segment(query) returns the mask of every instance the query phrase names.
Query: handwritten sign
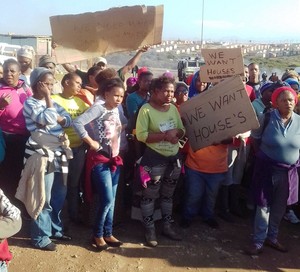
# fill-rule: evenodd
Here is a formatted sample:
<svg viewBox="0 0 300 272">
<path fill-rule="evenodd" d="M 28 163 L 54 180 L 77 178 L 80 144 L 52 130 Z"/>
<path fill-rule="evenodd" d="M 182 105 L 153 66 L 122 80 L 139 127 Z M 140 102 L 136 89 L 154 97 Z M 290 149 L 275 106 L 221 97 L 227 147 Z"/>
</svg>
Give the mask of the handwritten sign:
<svg viewBox="0 0 300 272">
<path fill-rule="evenodd" d="M 232 49 L 201 49 L 201 53 L 205 61 L 205 65 L 201 66 L 201 79 L 205 82 L 218 82 L 223 79 L 237 75 L 241 75 L 244 73 L 244 69 L 243 58 L 241 48 L 236 48 Z"/>
<path fill-rule="evenodd" d="M 259 127 L 259 123 L 240 76 L 235 76 L 225 80 L 208 90 L 192 98 L 181 105 L 180 110 L 181 114 L 191 146 L 194 151 L 229 138 L 239 134 Z"/>
<path fill-rule="evenodd" d="M 112 8 L 106 11 L 100 11 L 92 13 L 87 13 L 75 15 L 63 15 L 50 17 L 50 21 L 53 39 L 57 45 L 55 52 L 58 63 L 64 63 L 78 61 L 106 55 L 110 53 L 135 50 L 144 45 L 151 45 L 160 44 L 162 40 L 163 14 L 164 12 L 163 5 L 158 6 L 139 6 Z"/>
</svg>

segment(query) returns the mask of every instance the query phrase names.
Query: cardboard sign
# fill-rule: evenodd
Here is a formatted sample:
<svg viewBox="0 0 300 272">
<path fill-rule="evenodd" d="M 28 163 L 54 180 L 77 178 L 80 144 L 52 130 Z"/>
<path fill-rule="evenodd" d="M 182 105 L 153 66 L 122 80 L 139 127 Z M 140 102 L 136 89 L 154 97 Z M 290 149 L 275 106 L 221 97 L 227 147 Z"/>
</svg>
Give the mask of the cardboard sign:
<svg viewBox="0 0 300 272">
<path fill-rule="evenodd" d="M 202 148 L 232 137 L 236 135 L 259 127 L 259 123 L 240 76 L 235 76 L 221 82 L 210 89 L 192 98 L 180 106 L 181 117 L 182 117 L 186 130 L 187 136 L 194 152 Z"/>
<path fill-rule="evenodd" d="M 244 66 L 242 52 L 241 48 L 234 48 L 232 49 L 201 49 L 201 53 L 205 61 L 205 65 L 201 66 L 201 80 L 205 82 L 218 82 L 223 79 L 236 75 L 244 75 Z"/>
<path fill-rule="evenodd" d="M 110 53 L 135 50 L 144 45 L 151 45 L 160 44 L 162 40 L 163 14 L 164 10 L 163 5 L 158 6 L 140 6 L 113 8 L 106 11 L 100 11 L 93 13 L 87 13 L 75 15 L 63 15 L 50 17 L 53 41 L 58 45 L 55 49 L 55 53 L 58 63 L 65 63 L 83 60 L 106 55 Z"/>
</svg>

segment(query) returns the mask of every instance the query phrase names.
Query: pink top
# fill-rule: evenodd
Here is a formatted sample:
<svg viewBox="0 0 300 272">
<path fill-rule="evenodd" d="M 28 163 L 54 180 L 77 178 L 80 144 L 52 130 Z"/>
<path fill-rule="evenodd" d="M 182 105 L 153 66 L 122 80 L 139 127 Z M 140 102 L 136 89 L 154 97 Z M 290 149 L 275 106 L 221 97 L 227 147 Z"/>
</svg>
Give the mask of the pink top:
<svg viewBox="0 0 300 272">
<path fill-rule="evenodd" d="M 30 96 L 32 96 L 32 92 L 30 88 L 21 80 L 19 80 L 17 87 L 13 87 L 5 85 L 2 83 L 0 83 L 0 98 L 4 94 L 11 94 L 12 99 L 11 103 L 4 108 L 5 109 L 0 110 L 0 128 L 5 132 L 22 135 L 27 135 L 28 133 L 26 128 L 25 119 L 23 115 L 23 105 L 26 99 Z"/>
</svg>

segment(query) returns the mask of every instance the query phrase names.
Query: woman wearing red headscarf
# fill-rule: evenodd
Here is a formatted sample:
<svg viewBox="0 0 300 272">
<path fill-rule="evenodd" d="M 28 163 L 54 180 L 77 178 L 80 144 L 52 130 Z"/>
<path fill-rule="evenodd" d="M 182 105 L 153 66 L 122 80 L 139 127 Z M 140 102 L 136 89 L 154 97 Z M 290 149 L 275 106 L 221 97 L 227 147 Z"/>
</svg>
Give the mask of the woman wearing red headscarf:
<svg viewBox="0 0 300 272">
<path fill-rule="evenodd" d="M 256 255 L 262 252 L 264 244 L 284 253 L 288 250 L 277 241 L 280 223 L 286 210 L 286 206 L 297 202 L 298 198 L 298 181 L 297 166 L 299 166 L 299 157 L 300 143 L 299 139 L 300 129 L 300 116 L 293 112 L 294 108 L 298 101 L 296 92 L 290 87 L 285 86 L 279 88 L 274 91 L 271 98 L 272 104 L 275 109 L 269 113 L 269 121 L 264 125 L 265 115 L 261 117 L 260 121 L 261 127 L 251 133 L 253 140 L 260 141 L 258 152 L 256 154 L 256 159 L 253 178 L 253 188 L 255 205 L 257 205 L 254 226 L 254 230 L 253 245 L 245 252 L 251 255 Z"/>
</svg>

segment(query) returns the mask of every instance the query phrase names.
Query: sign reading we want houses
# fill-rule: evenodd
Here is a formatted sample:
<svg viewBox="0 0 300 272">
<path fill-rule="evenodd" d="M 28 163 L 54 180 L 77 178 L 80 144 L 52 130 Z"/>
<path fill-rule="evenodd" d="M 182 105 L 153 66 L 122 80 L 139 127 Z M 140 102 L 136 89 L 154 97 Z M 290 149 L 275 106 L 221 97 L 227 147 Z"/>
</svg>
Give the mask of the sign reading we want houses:
<svg viewBox="0 0 300 272">
<path fill-rule="evenodd" d="M 192 98 L 181 105 L 180 110 L 183 121 L 186 128 L 186 132 L 192 149 L 196 151 L 204 147 L 214 144 L 220 143 L 220 141 L 259 127 L 259 124 L 255 113 L 240 76 L 235 76 L 226 79 L 208 90 Z"/>
</svg>

